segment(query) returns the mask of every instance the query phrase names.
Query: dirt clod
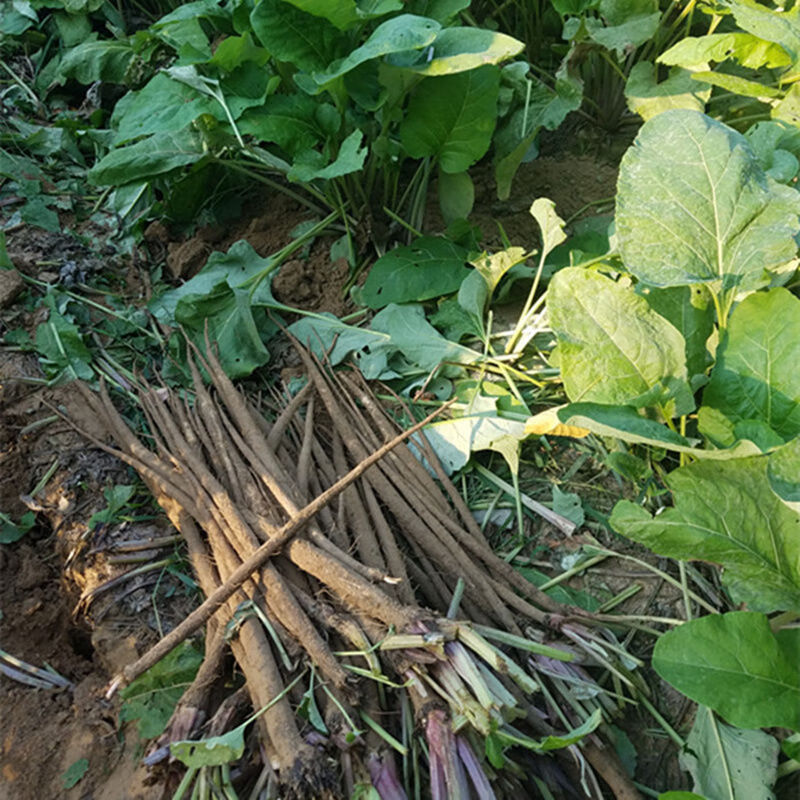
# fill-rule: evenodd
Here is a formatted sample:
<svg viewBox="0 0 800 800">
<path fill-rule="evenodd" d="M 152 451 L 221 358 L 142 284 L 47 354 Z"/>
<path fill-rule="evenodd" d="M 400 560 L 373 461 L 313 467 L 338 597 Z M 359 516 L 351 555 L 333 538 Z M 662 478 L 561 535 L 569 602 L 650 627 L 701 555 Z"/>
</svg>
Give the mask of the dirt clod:
<svg viewBox="0 0 800 800">
<path fill-rule="evenodd" d="M 6 308 L 11 305 L 22 290 L 24 283 L 22 278 L 19 273 L 15 270 L 0 269 L 0 309 Z"/>
</svg>

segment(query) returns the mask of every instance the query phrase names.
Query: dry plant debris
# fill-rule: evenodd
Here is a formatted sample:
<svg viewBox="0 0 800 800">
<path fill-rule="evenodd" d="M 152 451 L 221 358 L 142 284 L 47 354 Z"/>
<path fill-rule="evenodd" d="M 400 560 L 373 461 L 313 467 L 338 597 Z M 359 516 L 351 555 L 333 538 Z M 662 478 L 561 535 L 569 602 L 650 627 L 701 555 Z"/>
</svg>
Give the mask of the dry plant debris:
<svg viewBox="0 0 800 800">
<path fill-rule="evenodd" d="M 284 798 L 349 798 L 357 785 L 372 785 L 381 798 L 404 798 L 414 783 L 433 798 L 524 797 L 547 787 L 552 796 L 639 797 L 602 732 L 625 698 L 645 690 L 613 635 L 587 613 L 555 603 L 495 554 L 423 437 L 414 438 L 430 472 L 407 444 L 397 445 L 398 429 L 358 373 L 332 372 L 299 347 L 309 384 L 286 404 L 271 427 L 229 380 L 212 351 L 190 359 L 195 395 L 145 386 L 139 397 L 153 435 L 149 447 L 132 432 L 102 388 L 99 396 L 84 388 L 86 401 L 108 427 L 119 449 L 102 444 L 136 469 L 186 541 L 191 562 L 206 598 L 206 660 L 158 744 L 200 736 L 210 701 L 209 692 L 229 644 L 258 717 L 259 746 L 250 752 L 261 770 L 260 782 Z M 298 713 L 297 706 L 307 697 L 321 713 L 316 732 Z M 147 654 L 118 680 L 130 680 L 151 662 Z M 193 627 L 182 626 L 165 645 L 174 647 Z M 403 754 L 404 789 L 394 758 Z M 205 386 L 199 369 L 210 375 L 212 388 Z M 224 708 L 214 716 L 217 733 Z"/>
</svg>

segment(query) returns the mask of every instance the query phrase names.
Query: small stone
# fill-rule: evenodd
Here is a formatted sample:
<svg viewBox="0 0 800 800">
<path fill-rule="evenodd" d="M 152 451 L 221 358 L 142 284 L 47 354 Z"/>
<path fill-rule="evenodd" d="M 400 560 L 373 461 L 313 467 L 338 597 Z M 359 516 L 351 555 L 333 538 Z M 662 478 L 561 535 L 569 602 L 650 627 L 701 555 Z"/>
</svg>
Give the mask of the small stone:
<svg viewBox="0 0 800 800">
<path fill-rule="evenodd" d="M 0 269 L 0 309 L 7 308 L 13 303 L 24 287 L 24 282 L 18 271 L 14 269 Z"/>
</svg>

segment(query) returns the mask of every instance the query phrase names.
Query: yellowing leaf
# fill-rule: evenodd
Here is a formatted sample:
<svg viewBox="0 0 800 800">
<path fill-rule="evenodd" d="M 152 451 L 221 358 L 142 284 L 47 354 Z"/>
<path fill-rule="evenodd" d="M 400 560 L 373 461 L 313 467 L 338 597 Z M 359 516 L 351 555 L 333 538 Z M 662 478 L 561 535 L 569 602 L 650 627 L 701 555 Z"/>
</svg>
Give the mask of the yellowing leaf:
<svg viewBox="0 0 800 800">
<path fill-rule="evenodd" d="M 531 435 L 552 435 L 576 438 L 583 438 L 589 435 L 590 431 L 585 428 L 562 423 L 558 417 L 558 411 L 564 406 L 547 409 L 529 418 L 525 424 L 525 433 Z"/>
</svg>

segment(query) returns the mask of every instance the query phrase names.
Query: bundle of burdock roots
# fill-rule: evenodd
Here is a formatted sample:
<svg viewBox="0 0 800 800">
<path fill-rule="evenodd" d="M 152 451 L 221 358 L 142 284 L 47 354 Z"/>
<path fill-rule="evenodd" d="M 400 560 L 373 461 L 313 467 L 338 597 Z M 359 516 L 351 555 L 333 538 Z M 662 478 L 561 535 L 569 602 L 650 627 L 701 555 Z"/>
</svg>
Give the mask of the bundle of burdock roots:
<svg viewBox="0 0 800 800">
<path fill-rule="evenodd" d="M 191 565 L 207 601 L 114 682 L 113 689 L 128 683 L 204 625 L 205 660 L 149 760 L 170 762 L 176 740 L 197 740 L 197 751 L 216 752 L 209 736 L 223 734 L 249 700 L 255 722 L 248 727 L 244 750 L 188 769 L 175 796 L 324 799 L 480 798 L 639 797 L 606 736 L 610 720 L 643 684 L 630 669 L 635 664 L 599 619 L 555 602 L 497 556 L 440 464 L 416 425 L 403 433 L 356 370 L 332 370 L 298 346 L 307 379 L 304 389 L 285 401 L 271 423 L 232 385 L 210 348 L 190 358 L 194 393 L 145 386 L 138 396 L 151 430 L 144 444 L 115 409 L 103 386 L 99 395 L 84 388 L 86 400 L 105 423 L 116 445 L 94 441 L 136 469 L 185 540 Z M 239 688 L 230 679 L 229 652 L 238 664 Z M 221 675 L 228 674 L 229 696 L 220 691 Z"/>
</svg>

